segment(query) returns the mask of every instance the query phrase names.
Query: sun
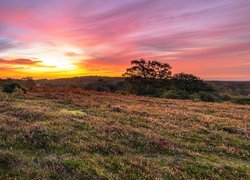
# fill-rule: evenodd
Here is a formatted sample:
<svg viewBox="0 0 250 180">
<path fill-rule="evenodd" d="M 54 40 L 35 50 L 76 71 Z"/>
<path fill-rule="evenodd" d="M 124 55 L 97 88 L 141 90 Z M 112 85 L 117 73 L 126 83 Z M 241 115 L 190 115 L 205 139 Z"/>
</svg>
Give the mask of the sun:
<svg viewBox="0 0 250 180">
<path fill-rule="evenodd" d="M 42 65 L 50 67 L 57 70 L 74 70 L 78 68 L 77 64 L 81 59 L 83 55 L 83 54 L 82 50 L 73 46 L 67 45 L 61 45 L 63 44 L 56 46 L 42 47 L 38 46 L 38 48 L 32 50 L 33 55 L 39 60 L 40 60 Z M 69 54 L 73 54 L 76 56 L 69 56 Z"/>
<path fill-rule="evenodd" d="M 48 52 L 41 54 L 37 54 L 37 56 L 36 57 L 41 60 L 43 65 L 46 66 L 53 68 L 56 68 L 58 70 L 73 70 L 77 68 L 76 64 L 75 64 L 78 60 L 76 58 L 72 57 L 68 57 L 64 54 L 63 53 L 54 51 L 55 52 Z"/>
<path fill-rule="evenodd" d="M 73 70 L 77 68 L 77 66 L 71 61 L 73 60 L 70 60 L 66 57 L 58 55 L 49 56 L 45 55 L 41 55 L 42 63 L 45 67 L 46 66 L 53 68 L 56 68 L 58 70 Z"/>
</svg>

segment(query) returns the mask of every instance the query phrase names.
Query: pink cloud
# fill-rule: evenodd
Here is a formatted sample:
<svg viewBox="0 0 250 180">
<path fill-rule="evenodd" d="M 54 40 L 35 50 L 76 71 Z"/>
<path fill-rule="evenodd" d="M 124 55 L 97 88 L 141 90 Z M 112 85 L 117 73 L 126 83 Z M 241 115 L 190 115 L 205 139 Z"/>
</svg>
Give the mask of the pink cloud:
<svg viewBox="0 0 250 180">
<path fill-rule="evenodd" d="M 222 78 L 227 78 L 230 74 L 235 77 L 250 78 L 249 73 L 243 73 L 248 67 L 237 66 L 242 62 L 249 62 L 250 54 L 250 14 L 250 2 L 246 0 L 233 1 L 235 0 L 203 1 L 196 0 L 184 1 L 167 0 L 151 1 L 150 0 L 144 1 L 135 0 L 121 1 L 109 0 L 111 1 L 81 0 L 70 1 L 62 0 L 53 0 L 48 3 L 41 0 L 33 1 L 16 0 L 10 1 L 4 0 L 0 8 L 0 22 L 5 28 L 0 31 L 0 36 L 21 42 L 30 48 L 38 44 L 48 45 L 49 42 L 55 46 L 62 44 L 72 45 L 83 51 L 83 54 L 71 52 L 62 52 L 68 57 L 79 57 L 83 56 L 83 61 L 77 63 L 80 67 L 89 69 L 91 71 L 105 74 L 112 71 L 117 74 L 122 72 L 132 59 L 144 58 L 155 59 L 170 63 L 174 67 L 175 71 L 187 71 L 201 76 L 205 78 L 215 77 Z M 5 48 L 0 47 L 0 51 L 6 51 L 11 47 L 5 43 Z M 20 51 L 23 47 L 18 47 Z"/>
</svg>

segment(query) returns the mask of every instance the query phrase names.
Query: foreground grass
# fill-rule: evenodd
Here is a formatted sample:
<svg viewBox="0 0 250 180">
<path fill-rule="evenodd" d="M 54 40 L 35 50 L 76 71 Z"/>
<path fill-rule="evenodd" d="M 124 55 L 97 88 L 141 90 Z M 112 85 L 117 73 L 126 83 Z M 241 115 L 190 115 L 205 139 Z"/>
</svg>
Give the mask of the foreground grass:
<svg viewBox="0 0 250 180">
<path fill-rule="evenodd" d="M 152 98 L 87 92 L 76 94 L 54 93 L 35 93 L 23 97 L 9 96 L 0 94 L 0 178 L 34 178 L 41 179 L 45 178 L 68 179 L 80 178 L 85 179 L 112 179 L 116 178 L 127 179 L 146 179 L 165 178 L 186 179 L 196 178 L 204 179 L 235 178 L 250 179 L 250 106 L 220 103 L 209 103 L 175 100 L 168 100 Z"/>
</svg>

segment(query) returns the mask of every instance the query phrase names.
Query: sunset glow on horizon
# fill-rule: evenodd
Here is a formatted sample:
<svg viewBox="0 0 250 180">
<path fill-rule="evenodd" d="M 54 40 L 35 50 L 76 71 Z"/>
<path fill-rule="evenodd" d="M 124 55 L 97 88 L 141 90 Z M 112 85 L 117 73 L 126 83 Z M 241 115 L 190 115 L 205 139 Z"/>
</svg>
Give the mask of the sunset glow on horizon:
<svg viewBox="0 0 250 180">
<path fill-rule="evenodd" d="M 0 78 L 12 77 L 19 78 L 30 76 L 36 78 L 55 78 L 96 75 L 105 76 L 120 76 L 130 65 L 130 60 L 143 58 L 147 60 L 157 60 L 168 63 L 172 66 L 174 73 L 183 72 L 194 74 L 204 79 L 223 80 L 250 80 L 250 0 L 215 0 L 211 1 L 189 0 L 118 0 L 76 0 L 72 1 L 64 0 L 0 0 Z"/>
</svg>

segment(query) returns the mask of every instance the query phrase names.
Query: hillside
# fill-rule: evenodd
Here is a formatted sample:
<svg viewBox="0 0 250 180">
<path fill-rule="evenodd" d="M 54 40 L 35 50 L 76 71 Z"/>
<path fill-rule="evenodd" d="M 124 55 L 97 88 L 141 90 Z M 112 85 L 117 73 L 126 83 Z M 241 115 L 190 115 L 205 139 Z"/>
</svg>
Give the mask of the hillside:
<svg viewBox="0 0 250 180">
<path fill-rule="evenodd" d="M 163 178 L 226 178 L 250 178 L 249 160 L 250 156 L 250 106 L 218 103 L 209 103 L 175 100 L 170 100 L 104 93 L 98 93 L 83 91 L 77 94 L 49 93 L 35 93 L 24 96 L 8 96 L 4 94 L 0 94 L 0 148 L 0 178 L 18 178 L 22 177 L 43 179 L 44 178 L 100 178 L 104 179 L 121 178 L 140 179 Z"/>
</svg>

